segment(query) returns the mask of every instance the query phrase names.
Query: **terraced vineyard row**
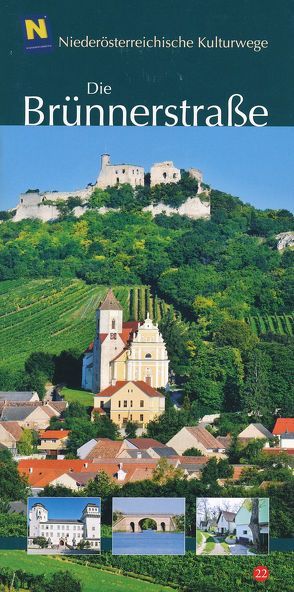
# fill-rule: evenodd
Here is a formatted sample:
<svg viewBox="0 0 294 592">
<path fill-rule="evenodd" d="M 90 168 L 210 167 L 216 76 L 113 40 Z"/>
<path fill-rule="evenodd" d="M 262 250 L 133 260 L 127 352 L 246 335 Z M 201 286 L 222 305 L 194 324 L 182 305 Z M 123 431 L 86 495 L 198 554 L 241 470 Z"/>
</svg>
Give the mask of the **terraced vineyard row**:
<svg viewBox="0 0 294 592">
<path fill-rule="evenodd" d="M 248 317 L 247 321 L 253 331 L 256 335 L 260 335 L 268 333 L 284 336 L 293 336 L 294 332 L 294 316 L 291 314 L 285 314 L 281 315 L 262 315 L 252 316 Z"/>
<path fill-rule="evenodd" d="M 86 285 L 82 280 L 46 279 L 48 280 L 28 280 L 3 282 L 0 286 L 0 354 L 1 364 L 10 370 L 21 368 L 30 354 L 35 351 L 44 351 L 57 354 L 64 350 L 74 349 L 82 353 L 93 339 L 95 328 L 95 311 L 108 290 L 105 286 Z M 165 312 L 167 305 L 157 297 L 153 298 L 148 287 L 131 287 L 122 286 L 113 289 L 124 309 L 124 320 L 134 319 L 143 320 L 146 316 L 148 311 L 152 319 L 159 320 Z"/>
</svg>

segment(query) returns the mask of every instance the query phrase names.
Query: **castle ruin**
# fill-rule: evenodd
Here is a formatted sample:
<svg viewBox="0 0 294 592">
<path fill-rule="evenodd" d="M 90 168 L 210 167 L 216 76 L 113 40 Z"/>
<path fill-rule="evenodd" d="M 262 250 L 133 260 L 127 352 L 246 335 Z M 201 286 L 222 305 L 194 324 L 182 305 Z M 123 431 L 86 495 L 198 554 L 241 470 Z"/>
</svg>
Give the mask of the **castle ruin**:
<svg viewBox="0 0 294 592">
<path fill-rule="evenodd" d="M 87 210 L 87 202 L 93 192 L 96 188 L 105 189 L 127 183 L 134 188 L 145 185 L 145 174 L 144 167 L 133 164 L 111 164 L 110 154 L 102 154 L 100 171 L 95 183 L 90 183 L 84 188 L 68 192 L 50 191 L 41 192 L 37 189 L 32 189 L 20 194 L 19 202 L 15 209 L 14 221 L 30 218 L 35 218 L 47 221 L 58 219 L 59 213 L 57 201 L 66 201 L 71 197 L 80 197 L 82 205 L 75 208 L 73 212 L 76 217 L 80 217 Z M 142 211 L 150 211 L 153 216 L 162 213 L 169 215 L 176 213 L 196 219 L 210 217 L 210 204 L 209 199 L 201 200 L 198 195 L 204 192 L 202 187 L 203 179 L 202 172 L 195 168 L 188 169 L 189 175 L 198 181 L 198 188 L 197 195 L 191 197 L 177 209 L 161 203 L 147 206 Z M 172 161 L 166 161 L 153 164 L 150 170 L 150 186 L 153 187 L 158 184 L 177 183 L 181 178 L 181 170 L 175 167 Z M 110 208 L 101 207 L 99 213 L 106 213 Z"/>
</svg>

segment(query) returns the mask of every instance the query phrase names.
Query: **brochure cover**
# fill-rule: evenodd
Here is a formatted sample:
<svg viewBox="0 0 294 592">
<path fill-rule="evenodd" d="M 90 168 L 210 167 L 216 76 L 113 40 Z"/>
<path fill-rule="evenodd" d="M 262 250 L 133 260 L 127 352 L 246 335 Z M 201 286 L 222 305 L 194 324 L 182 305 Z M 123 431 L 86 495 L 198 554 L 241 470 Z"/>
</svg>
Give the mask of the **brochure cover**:
<svg viewBox="0 0 294 592">
<path fill-rule="evenodd" d="M 292 591 L 294 414 L 293 409 L 293 208 L 294 0 L 175 0 L 145 1 L 93 0 L 3 0 L 1 6 L 3 75 L 0 102 L 1 169 L 0 216 L 0 590 L 14 592 L 138 592 L 217 592 Z"/>
</svg>

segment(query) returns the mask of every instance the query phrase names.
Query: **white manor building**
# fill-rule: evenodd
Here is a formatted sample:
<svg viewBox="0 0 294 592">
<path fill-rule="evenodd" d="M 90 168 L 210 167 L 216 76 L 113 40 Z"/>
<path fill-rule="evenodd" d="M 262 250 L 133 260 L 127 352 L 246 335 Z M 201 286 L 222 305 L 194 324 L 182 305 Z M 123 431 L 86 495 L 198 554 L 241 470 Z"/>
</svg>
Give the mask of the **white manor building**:
<svg viewBox="0 0 294 592">
<path fill-rule="evenodd" d="M 44 537 L 48 543 L 48 548 L 58 548 L 59 551 L 72 549 L 76 549 L 78 544 L 82 541 L 86 543 L 88 548 L 99 553 L 101 544 L 101 514 L 100 509 L 96 503 L 89 503 L 84 507 L 81 518 L 76 520 L 58 518 L 50 519 L 48 510 L 42 503 L 36 502 L 29 511 L 28 551 L 31 552 L 37 548 L 32 541 L 38 537 Z"/>
</svg>

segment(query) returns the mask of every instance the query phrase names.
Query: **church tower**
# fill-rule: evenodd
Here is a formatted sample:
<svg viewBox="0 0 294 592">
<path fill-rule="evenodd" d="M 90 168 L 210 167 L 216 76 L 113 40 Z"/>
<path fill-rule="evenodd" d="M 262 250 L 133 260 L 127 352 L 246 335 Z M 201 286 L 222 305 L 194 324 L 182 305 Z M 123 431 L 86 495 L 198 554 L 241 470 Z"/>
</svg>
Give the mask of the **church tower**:
<svg viewBox="0 0 294 592">
<path fill-rule="evenodd" d="M 104 300 L 96 312 L 96 333 L 93 350 L 93 392 L 97 393 L 111 384 L 111 376 L 110 363 L 115 357 L 121 353 L 124 348 L 124 343 L 121 337 L 123 325 L 123 309 L 111 290 L 109 290 Z"/>
<path fill-rule="evenodd" d="M 35 503 L 32 507 L 29 513 L 29 537 L 33 539 L 34 538 L 40 536 L 41 531 L 40 527 L 41 523 L 46 523 L 48 520 L 48 511 L 43 504 L 39 503 Z"/>
</svg>

